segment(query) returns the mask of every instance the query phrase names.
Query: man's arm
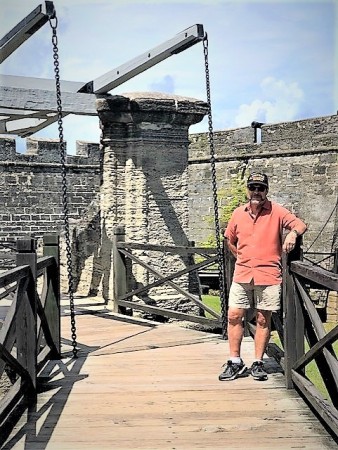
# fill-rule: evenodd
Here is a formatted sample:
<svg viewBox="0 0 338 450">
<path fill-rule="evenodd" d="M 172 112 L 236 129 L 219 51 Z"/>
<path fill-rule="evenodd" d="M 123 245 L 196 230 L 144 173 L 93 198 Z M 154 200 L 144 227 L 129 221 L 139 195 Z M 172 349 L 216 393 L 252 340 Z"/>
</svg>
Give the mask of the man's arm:
<svg viewBox="0 0 338 450">
<path fill-rule="evenodd" d="M 299 219 L 298 219 L 296 224 L 295 225 L 287 235 L 284 241 L 283 246 L 283 251 L 287 253 L 294 249 L 296 243 L 297 237 L 302 235 L 303 234 L 304 234 L 307 229 L 307 228 L 306 224 Z"/>
<path fill-rule="evenodd" d="M 232 214 L 225 231 L 224 234 L 225 240 L 226 238 L 227 245 L 229 249 L 236 259 L 237 257 L 237 243 L 236 222 L 235 216 L 237 211 L 238 211 L 238 207 Z"/>
<path fill-rule="evenodd" d="M 228 240 L 230 239 L 227 239 L 227 245 L 232 254 L 233 254 L 236 259 L 237 257 L 237 246 L 233 244 Z"/>
</svg>

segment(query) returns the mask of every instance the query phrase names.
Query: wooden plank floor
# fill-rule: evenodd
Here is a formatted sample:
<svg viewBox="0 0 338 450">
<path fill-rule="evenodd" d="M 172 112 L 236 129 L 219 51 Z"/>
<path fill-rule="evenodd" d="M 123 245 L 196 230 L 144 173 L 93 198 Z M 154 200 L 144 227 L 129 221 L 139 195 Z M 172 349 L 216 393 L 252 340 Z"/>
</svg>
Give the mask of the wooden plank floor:
<svg viewBox="0 0 338 450">
<path fill-rule="evenodd" d="M 280 368 L 272 359 L 266 358 L 269 375 L 267 382 L 256 382 L 249 376 L 229 382 L 218 382 L 218 375 L 228 355 L 228 344 L 217 335 L 185 328 L 175 324 L 153 325 L 136 319 L 134 324 L 121 321 L 117 315 L 92 311 L 91 314 L 79 314 L 76 320 L 79 351 L 78 358 L 74 360 L 65 355 L 61 361 L 52 361 L 42 374 L 45 379 L 43 391 L 39 394 L 37 407 L 26 414 L 14 429 L 3 449 L 52 450 L 169 449 L 174 450 L 191 449 L 335 449 L 337 445 L 294 391 L 286 391 Z M 251 338 L 245 338 L 243 345 L 243 356 L 247 365 L 252 363 L 253 345 Z M 62 317 L 63 336 L 70 336 L 69 317 Z"/>
</svg>

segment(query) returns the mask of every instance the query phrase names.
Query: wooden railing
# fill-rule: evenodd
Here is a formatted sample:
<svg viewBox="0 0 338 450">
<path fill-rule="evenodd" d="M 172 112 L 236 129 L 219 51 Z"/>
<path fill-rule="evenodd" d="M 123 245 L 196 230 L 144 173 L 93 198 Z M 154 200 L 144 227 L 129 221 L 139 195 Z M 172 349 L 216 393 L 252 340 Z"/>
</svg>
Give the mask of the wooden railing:
<svg viewBox="0 0 338 450">
<path fill-rule="evenodd" d="M 338 247 L 334 251 L 328 252 L 314 252 L 306 251 L 308 252 L 303 252 L 302 257 L 303 260 L 317 266 L 322 267 L 333 272 L 334 273 L 338 274 Z"/>
<path fill-rule="evenodd" d="M 338 438 L 338 360 L 332 345 L 338 338 L 338 325 L 327 333 L 311 298 L 311 288 L 324 289 L 338 292 L 338 274 L 299 260 L 289 262 L 284 273 L 283 290 L 283 304 L 284 324 L 283 328 L 284 368 L 287 389 L 296 387 L 302 395 L 331 430 Z M 306 368 L 311 361 L 315 361 L 321 378 L 326 388 L 330 401 L 326 400 L 320 393 L 318 389 L 306 376 Z M 305 341 L 308 345 L 308 350 L 305 349 Z"/>
<path fill-rule="evenodd" d="M 43 257 L 38 259 L 35 248 L 36 242 L 31 239 L 17 241 L 16 267 L 0 275 L 0 288 L 14 291 L 14 297 L 10 304 L 0 331 L 0 377 L 5 372 L 9 374 L 13 384 L 0 400 L 0 438 L 2 428 L 18 405 L 25 405 L 36 402 L 36 398 L 39 381 L 39 372 L 49 359 L 60 359 L 60 306 L 59 275 L 59 248 L 57 236 L 46 236 L 44 240 Z M 281 345 L 276 352 L 276 345 L 270 346 L 267 350 L 276 356 L 284 370 L 287 389 L 296 388 L 332 432 L 338 437 L 338 361 L 332 345 L 338 338 L 338 325 L 327 334 L 310 296 L 311 288 L 338 291 L 338 274 L 300 260 L 302 254 L 296 252 L 283 262 L 283 304 L 281 314 L 274 314 L 275 327 L 280 337 Z M 114 292 L 116 309 L 123 311 L 127 308 L 135 309 L 158 315 L 207 324 L 221 325 L 220 315 L 200 301 L 197 296 L 186 291 L 172 280 L 177 277 L 216 263 L 217 257 L 215 249 L 199 248 L 192 246 L 171 247 L 146 244 L 128 243 L 124 241 L 124 227 L 116 227 L 113 245 L 113 258 L 115 287 Z M 142 294 L 163 283 L 167 283 L 211 315 L 213 319 L 201 317 L 130 301 L 131 297 Z M 133 254 L 133 250 L 141 250 L 156 252 L 175 253 L 185 256 L 197 253 L 205 260 L 168 275 L 163 275 Z M 128 291 L 128 268 L 127 259 L 142 266 L 158 279 L 154 282 L 140 288 Z M 326 400 L 306 375 L 306 367 L 311 361 L 315 361 L 330 398 Z M 234 260 L 226 250 L 225 279 L 228 290 L 234 267 Z M 254 335 L 255 326 L 247 320 L 247 331 Z M 305 341 L 310 349 L 306 350 Z"/>
<path fill-rule="evenodd" d="M 207 267 L 216 263 L 218 258 L 216 249 L 208 248 L 200 248 L 192 246 L 169 246 L 135 243 L 126 243 L 124 227 L 120 226 L 115 228 L 114 233 L 113 252 L 114 282 L 114 306 L 116 311 L 125 313 L 127 308 L 134 310 L 139 310 L 150 314 L 194 322 L 215 326 L 221 326 L 221 319 L 220 314 L 205 304 L 200 300 L 199 295 L 194 295 L 189 292 L 173 281 L 174 279 L 198 270 Z M 200 309 L 209 313 L 214 319 L 172 310 L 139 302 L 131 301 L 133 296 L 139 296 L 143 295 L 153 288 L 164 284 L 167 284 L 174 289 L 180 294 L 199 306 Z M 145 262 L 134 254 L 133 251 L 138 250 L 155 252 L 159 252 L 162 258 L 164 253 L 178 254 L 186 258 L 195 254 L 200 255 L 204 260 L 196 264 L 192 264 L 181 270 L 167 275 L 160 273 L 149 264 Z M 127 263 L 128 260 L 143 267 L 157 279 L 157 280 L 145 286 L 131 290 L 128 282 L 131 278 L 130 267 Z"/>
<path fill-rule="evenodd" d="M 59 244 L 57 236 L 52 235 L 44 237 L 43 257 L 37 258 L 35 241 L 31 239 L 17 241 L 17 252 L 16 259 L 17 267 L 0 274 L 0 289 L 15 285 L 14 297 L 8 306 L 8 310 L 0 331 L 0 377 L 7 373 L 13 384 L 7 391 L 0 401 L 0 430 L 19 405 L 28 405 L 36 401 L 39 371 L 49 359 L 60 359 L 60 302 L 59 279 Z"/>
<path fill-rule="evenodd" d="M 286 386 L 289 390 L 295 387 L 335 435 L 338 435 L 338 361 L 332 345 L 338 338 L 338 325 L 327 334 L 311 296 L 311 288 L 338 291 L 338 275 L 319 266 L 301 260 L 302 253 L 299 239 L 296 248 L 289 256 L 283 258 L 283 283 L 281 312 L 273 314 L 274 328 L 279 335 L 281 346 L 270 342 L 267 351 L 269 355 L 275 357 L 284 369 Z M 152 314 L 205 323 L 220 323 L 220 316 L 172 281 L 176 277 L 215 263 L 217 256 L 213 256 L 216 249 L 204 249 L 192 247 L 173 247 L 145 244 L 125 243 L 123 227 L 116 227 L 115 232 L 115 241 L 113 245 L 115 290 L 115 304 L 118 309 L 123 308 L 138 309 Z M 215 317 L 215 319 L 209 319 L 153 306 L 140 304 L 130 300 L 135 295 L 139 295 L 162 283 L 167 283 Z M 133 250 L 146 250 L 175 253 L 185 255 L 194 253 L 203 254 L 206 258 L 203 262 L 166 276 L 156 271 L 149 265 L 133 254 Z M 159 279 L 154 282 L 135 290 L 128 290 L 128 271 L 126 258 L 142 266 Z M 317 387 L 305 376 L 305 368 L 311 361 L 315 361 L 331 401 L 324 400 Z M 235 263 L 235 259 L 225 245 L 225 269 L 224 273 L 225 287 L 228 295 Z M 244 322 L 245 334 L 254 336 L 256 327 L 253 318 L 247 317 Z M 305 342 L 307 343 L 310 350 L 306 350 Z"/>
<path fill-rule="evenodd" d="M 278 334 L 281 345 L 272 342 L 268 345 L 267 353 L 278 361 L 284 370 L 286 387 L 290 389 L 296 388 L 302 396 L 336 437 L 338 437 L 338 361 L 332 345 L 338 340 L 338 324 L 330 332 L 326 332 L 318 311 L 315 306 L 315 302 L 311 297 L 312 291 L 325 290 L 338 292 L 338 275 L 335 271 L 337 258 L 337 250 L 331 255 L 335 257 L 333 270 L 329 271 L 309 261 L 302 261 L 303 257 L 299 238 L 296 248 L 288 257 L 284 256 L 283 263 L 282 307 L 280 311 L 273 314 L 273 321 L 274 329 Z M 312 361 L 316 363 L 320 377 L 325 385 L 330 401 L 324 398 L 317 387 L 306 377 L 306 368 Z M 225 256 L 227 279 L 233 274 L 235 260 L 226 248 L 226 258 Z M 245 334 L 254 336 L 256 328 L 254 318 L 248 317 L 245 321 Z"/>
</svg>

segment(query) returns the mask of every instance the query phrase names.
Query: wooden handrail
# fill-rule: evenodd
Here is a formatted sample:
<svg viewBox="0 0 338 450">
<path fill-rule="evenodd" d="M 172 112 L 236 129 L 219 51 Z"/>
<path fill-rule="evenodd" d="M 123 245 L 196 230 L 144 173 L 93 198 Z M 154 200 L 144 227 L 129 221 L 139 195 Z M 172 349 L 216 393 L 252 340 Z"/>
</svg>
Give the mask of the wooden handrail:
<svg viewBox="0 0 338 450">
<path fill-rule="evenodd" d="M 117 248 L 126 248 L 136 250 L 142 250 L 157 251 L 169 253 L 180 254 L 200 254 L 213 255 L 217 254 L 217 248 L 203 247 L 181 246 L 157 245 L 159 244 L 137 243 L 123 242 L 119 241 L 117 244 Z"/>
<path fill-rule="evenodd" d="M 17 381 L 0 401 L 0 426 L 7 419 L 9 414 L 15 409 L 22 400 L 30 405 L 36 401 L 38 368 L 49 359 L 56 359 L 60 357 L 60 313 L 59 240 L 58 236 L 53 235 L 44 237 L 44 256 L 37 260 L 35 240 L 29 239 L 16 241 L 18 252 L 16 256 L 17 267 L 0 274 L 0 288 L 15 284 L 14 299 L 11 304 L 0 332 L 0 377 L 6 365 L 19 377 Z M 37 277 L 43 277 L 43 288 L 40 297 L 37 292 Z"/>
<path fill-rule="evenodd" d="M 338 291 L 338 274 L 334 273 L 316 265 L 310 264 L 301 260 L 285 261 L 283 274 L 284 316 L 284 335 L 285 339 L 284 352 L 284 366 L 287 389 L 297 387 L 300 393 L 313 408 L 315 413 L 321 418 L 336 437 L 338 436 L 338 365 L 337 356 L 333 350 L 332 345 L 338 338 L 338 326 L 327 334 L 320 317 L 310 296 L 312 287 L 319 289 Z M 317 366 L 332 402 L 332 404 L 326 401 L 315 386 L 305 377 L 305 368 L 312 361 L 316 361 Z M 307 340 L 310 350 L 305 350 L 305 340 Z"/>
<path fill-rule="evenodd" d="M 306 280 L 313 282 L 323 287 L 334 291 L 338 291 L 338 274 L 335 274 L 320 267 L 310 265 L 302 261 L 292 261 L 291 264 L 291 269 L 292 273 L 302 276 Z"/>
</svg>

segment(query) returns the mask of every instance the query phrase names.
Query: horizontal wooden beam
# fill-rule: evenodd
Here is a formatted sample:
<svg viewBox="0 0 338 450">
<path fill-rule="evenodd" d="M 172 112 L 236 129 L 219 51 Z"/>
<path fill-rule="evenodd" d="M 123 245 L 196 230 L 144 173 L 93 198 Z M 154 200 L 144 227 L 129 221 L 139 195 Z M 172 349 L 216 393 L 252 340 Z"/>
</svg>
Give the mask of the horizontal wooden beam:
<svg viewBox="0 0 338 450">
<path fill-rule="evenodd" d="M 19 266 L 5 272 L 0 275 L 0 288 L 8 285 L 14 282 L 16 282 L 23 278 L 28 277 L 30 274 L 30 270 L 28 265 L 24 265 L 26 266 Z"/>
<path fill-rule="evenodd" d="M 25 109 L 33 111 L 57 112 L 56 92 L 38 89 L 31 89 L 7 87 L 1 86 L 0 89 L 0 108 L 17 109 Z M 62 109 L 64 113 L 73 114 L 94 116 L 98 115 L 95 106 L 96 95 L 92 94 L 63 92 L 62 95 Z"/>
<path fill-rule="evenodd" d="M 55 91 L 55 85 L 56 83 L 54 78 L 47 78 L 29 77 L 23 76 L 5 75 L 1 75 L 0 80 L 0 85 L 6 87 L 20 88 L 29 89 L 35 89 L 51 91 Z M 79 91 L 86 83 L 84 82 L 60 80 L 60 84 L 61 92 L 69 92 L 74 93 Z"/>
<path fill-rule="evenodd" d="M 221 326 L 220 320 L 216 319 L 210 319 L 200 316 L 190 315 L 185 313 L 147 305 L 137 303 L 123 300 L 117 300 L 116 303 L 121 306 L 150 313 L 150 314 L 168 317 L 171 318 L 175 318 L 179 320 L 183 320 L 202 324 L 216 326 Z"/>
<path fill-rule="evenodd" d="M 291 264 L 291 271 L 296 274 L 301 276 L 307 280 L 315 283 L 324 288 L 329 289 L 334 291 L 338 291 L 338 275 L 317 266 L 313 266 L 301 261 L 292 261 Z"/>
<path fill-rule="evenodd" d="M 217 254 L 217 249 L 215 248 L 198 247 L 184 246 L 174 246 L 162 245 L 138 243 L 118 242 L 117 245 L 118 248 L 125 248 L 137 250 L 143 250 L 165 252 L 165 253 L 182 254 L 186 255 L 189 254 L 200 254 L 213 255 Z"/>
</svg>

